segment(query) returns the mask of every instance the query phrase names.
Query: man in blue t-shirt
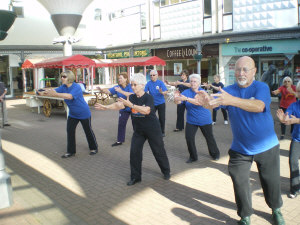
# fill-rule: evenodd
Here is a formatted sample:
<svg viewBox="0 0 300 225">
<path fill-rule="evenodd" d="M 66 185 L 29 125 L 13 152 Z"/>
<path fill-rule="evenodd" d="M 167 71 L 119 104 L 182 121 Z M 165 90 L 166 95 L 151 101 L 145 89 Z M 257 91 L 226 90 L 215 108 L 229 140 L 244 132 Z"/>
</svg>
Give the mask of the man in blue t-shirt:
<svg viewBox="0 0 300 225">
<path fill-rule="evenodd" d="M 280 179 L 279 144 L 278 139 L 274 130 L 274 124 L 270 109 L 271 100 L 269 87 L 265 83 L 254 80 L 256 72 L 254 60 L 247 55 L 238 59 L 235 66 L 235 71 L 236 83 L 225 88 L 216 94 L 211 94 L 216 99 L 212 99 L 208 102 L 207 93 L 202 91 L 198 96 L 199 103 L 206 107 L 217 107 L 221 105 L 228 111 L 233 135 L 233 141 L 229 153 L 230 158 L 228 168 L 233 183 L 237 208 L 237 212 L 241 219 L 238 223 L 240 225 L 250 225 L 250 217 L 253 212 L 251 199 L 250 180 L 250 170 L 253 160 L 257 165 L 258 171 L 266 202 L 272 210 L 272 216 L 276 225 L 281 225 L 285 224 L 283 217 L 280 211 L 282 204 L 280 185 Z"/>
<path fill-rule="evenodd" d="M 165 118 L 166 108 L 164 95 L 166 95 L 168 91 L 164 83 L 160 80 L 158 80 L 158 74 L 156 70 L 151 70 L 150 72 L 150 76 L 151 80 L 146 84 L 145 88 L 145 92 L 148 92 L 153 97 L 154 101 L 155 108 L 155 112 L 158 111 L 158 115 L 161 128 L 163 137 L 165 136 Z"/>
</svg>

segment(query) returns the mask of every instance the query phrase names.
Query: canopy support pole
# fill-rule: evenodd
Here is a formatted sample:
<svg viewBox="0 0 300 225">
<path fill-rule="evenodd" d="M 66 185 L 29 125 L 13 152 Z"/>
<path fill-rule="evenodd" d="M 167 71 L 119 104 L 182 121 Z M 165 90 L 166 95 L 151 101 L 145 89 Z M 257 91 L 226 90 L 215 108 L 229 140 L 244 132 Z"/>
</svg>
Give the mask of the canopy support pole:
<svg viewBox="0 0 300 225">
<path fill-rule="evenodd" d="M 23 83 L 23 88 L 24 92 L 27 92 L 27 87 L 26 74 L 26 70 L 24 69 L 22 69 Z"/>
</svg>

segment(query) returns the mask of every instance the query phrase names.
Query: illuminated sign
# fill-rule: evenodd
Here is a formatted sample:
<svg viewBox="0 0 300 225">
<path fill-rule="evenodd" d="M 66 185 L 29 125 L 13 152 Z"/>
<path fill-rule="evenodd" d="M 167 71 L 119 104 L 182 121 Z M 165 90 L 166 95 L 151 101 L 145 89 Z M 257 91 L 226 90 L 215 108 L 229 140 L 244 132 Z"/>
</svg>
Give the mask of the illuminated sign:
<svg viewBox="0 0 300 225">
<path fill-rule="evenodd" d="M 130 52 L 128 51 L 123 51 L 121 52 L 113 52 L 107 53 L 107 59 L 126 58 L 129 58 L 130 56 Z M 134 50 L 134 56 L 132 57 L 145 57 L 150 56 L 150 52 L 149 49 L 141 49 L 137 50 Z"/>
</svg>

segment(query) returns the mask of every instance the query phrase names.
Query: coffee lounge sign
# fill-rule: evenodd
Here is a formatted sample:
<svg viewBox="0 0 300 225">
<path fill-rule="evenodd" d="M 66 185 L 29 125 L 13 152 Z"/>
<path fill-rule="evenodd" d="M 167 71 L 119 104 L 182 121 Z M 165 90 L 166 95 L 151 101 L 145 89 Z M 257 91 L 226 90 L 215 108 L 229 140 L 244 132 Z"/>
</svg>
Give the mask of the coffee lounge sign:
<svg viewBox="0 0 300 225">
<path fill-rule="evenodd" d="M 193 59 L 193 55 L 197 54 L 197 50 L 195 48 L 191 47 L 182 47 L 180 48 L 176 48 L 162 49 L 156 50 L 156 56 L 157 56 L 163 59 Z"/>
</svg>

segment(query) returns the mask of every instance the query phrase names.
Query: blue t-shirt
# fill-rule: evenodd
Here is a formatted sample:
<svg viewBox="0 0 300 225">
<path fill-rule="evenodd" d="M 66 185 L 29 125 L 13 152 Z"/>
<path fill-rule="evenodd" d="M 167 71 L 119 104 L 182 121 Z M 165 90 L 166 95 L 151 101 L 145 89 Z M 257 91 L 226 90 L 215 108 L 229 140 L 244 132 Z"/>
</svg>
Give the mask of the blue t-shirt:
<svg viewBox="0 0 300 225">
<path fill-rule="evenodd" d="M 205 107 L 195 105 L 186 101 L 185 101 L 181 103 L 186 105 L 187 112 L 186 117 L 187 123 L 194 125 L 201 126 L 207 125 L 212 123 L 211 113 L 210 110 L 203 108 Z M 194 98 L 196 94 L 191 88 L 190 88 L 186 90 L 181 94 L 189 98 Z M 199 88 L 199 90 L 203 90 L 205 89 Z"/>
<path fill-rule="evenodd" d="M 133 92 L 133 91 L 130 84 L 127 85 L 127 87 L 126 85 L 124 89 L 122 86 L 117 85 L 109 89 L 110 93 L 113 95 L 115 95 L 116 94 L 118 98 L 121 98 L 126 99 L 128 98 L 124 95 L 116 91 L 115 92 L 115 87 L 120 87 L 123 91 L 128 92 L 134 93 Z M 121 111 L 125 111 L 130 112 L 131 110 L 132 109 L 128 107 L 124 107 L 126 108 L 119 110 Z"/>
<path fill-rule="evenodd" d="M 164 83 L 160 80 L 158 80 L 154 82 L 152 80 L 148 82 L 145 87 L 145 92 L 149 92 L 150 96 L 151 94 L 154 100 L 154 105 L 156 106 L 165 103 L 165 100 L 164 95 L 162 95 L 159 91 L 160 87 L 162 90 L 163 91 L 167 91 L 167 89 Z"/>
<path fill-rule="evenodd" d="M 300 118 L 300 100 L 298 100 L 298 101 L 291 104 L 286 111 L 289 115 L 293 115 L 298 118 Z M 300 142 L 300 124 L 294 124 L 292 135 L 292 137 L 293 141 Z"/>
<path fill-rule="evenodd" d="M 270 109 L 271 99 L 270 95 L 270 91 L 268 85 L 263 82 L 258 81 L 254 81 L 249 87 L 245 88 L 240 88 L 237 83 L 226 87 L 223 89 L 228 93 L 233 96 L 244 99 L 252 99 L 264 101 L 265 107 L 264 111 L 260 113 L 253 112 L 249 112 L 237 107 L 229 106 L 221 106 L 228 110 L 233 136 L 233 141 L 231 147 L 231 149 L 242 154 L 247 155 L 255 155 L 261 153 L 270 149 L 279 144 L 278 139 L 274 130 L 274 124 Z"/>
<path fill-rule="evenodd" d="M 70 100 L 66 99 L 64 100 L 65 102 L 68 106 L 69 110 L 69 114 L 68 116 L 73 118 L 80 119 L 86 119 L 91 117 L 91 114 L 90 109 L 88 105 L 85 101 L 83 97 L 83 93 L 79 84 L 78 84 L 74 82 L 73 83 L 70 87 L 65 86 L 67 85 L 62 85 L 54 90 L 58 93 L 67 93 L 72 95 L 74 99 Z"/>
</svg>

